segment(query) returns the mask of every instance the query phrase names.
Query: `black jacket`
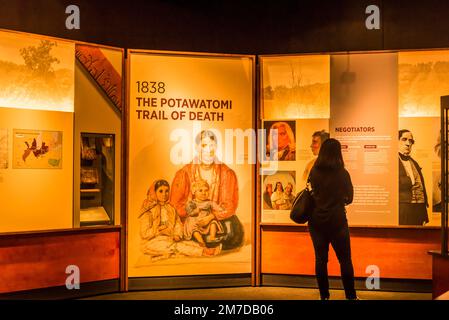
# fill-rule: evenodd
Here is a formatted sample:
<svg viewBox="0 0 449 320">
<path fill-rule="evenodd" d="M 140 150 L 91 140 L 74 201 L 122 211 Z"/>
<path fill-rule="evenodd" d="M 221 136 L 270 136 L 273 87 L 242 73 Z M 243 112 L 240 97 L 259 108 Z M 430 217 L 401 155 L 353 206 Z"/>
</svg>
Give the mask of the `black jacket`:
<svg viewBox="0 0 449 320">
<path fill-rule="evenodd" d="M 336 170 L 320 170 L 313 167 L 310 174 L 310 178 L 313 194 L 313 198 L 315 201 L 315 209 L 309 221 L 310 226 L 316 226 L 337 227 L 341 226 L 347 222 L 346 217 L 345 205 L 352 203 L 353 199 L 353 187 L 349 173 L 346 169 Z"/>
<path fill-rule="evenodd" d="M 412 195 L 412 181 L 407 175 L 406 171 L 402 162 L 400 158 L 399 159 L 399 202 L 406 203 L 411 203 Z M 410 157 L 409 159 L 414 165 L 420 177 L 421 181 L 423 185 L 424 196 L 426 207 L 428 207 L 428 201 L 426 189 L 422 173 L 422 169 L 415 160 Z"/>
</svg>

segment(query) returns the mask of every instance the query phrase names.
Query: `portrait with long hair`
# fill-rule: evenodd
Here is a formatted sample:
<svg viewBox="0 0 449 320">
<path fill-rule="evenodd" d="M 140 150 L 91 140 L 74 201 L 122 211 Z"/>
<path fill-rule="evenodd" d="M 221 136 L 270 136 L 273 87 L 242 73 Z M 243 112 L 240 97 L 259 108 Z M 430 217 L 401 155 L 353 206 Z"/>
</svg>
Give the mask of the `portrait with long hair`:
<svg viewBox="0 0 449 320">
<path fill-rule="evenodd" d="M 274 161 L 296 161 L 296 125 L 295 121 L 264 121 L 264 127 L 266 131 L 266 159 Z"/>
</svg>

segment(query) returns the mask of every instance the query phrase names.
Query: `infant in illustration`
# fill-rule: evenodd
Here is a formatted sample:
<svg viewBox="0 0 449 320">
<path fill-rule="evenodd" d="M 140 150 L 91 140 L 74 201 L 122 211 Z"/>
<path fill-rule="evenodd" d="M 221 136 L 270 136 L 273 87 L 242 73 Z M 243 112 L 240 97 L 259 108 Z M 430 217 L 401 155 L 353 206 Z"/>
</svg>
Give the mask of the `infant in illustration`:
<svg viewBox="0 0 449 320">
<path fill-rule="evenodd" d="M 209 241 L 207 242 L 213 243 L 216 239 L 217 234 L 224 234 L 224 227 L 217 219 L 214 212 L 223 212 L 226 210 L 210 200 L 209 191 L 209 184 L 204 180 L 200 180 L 193 183 L 191 188 L 192 192 L 192 199 L 186 205 L 186 209 L 187 217 L 184 224 L 184 238 L 188 240 L 193 238 L 202 246 L 206 246 L 203 236 L 209 236 Z"/>
</svg>

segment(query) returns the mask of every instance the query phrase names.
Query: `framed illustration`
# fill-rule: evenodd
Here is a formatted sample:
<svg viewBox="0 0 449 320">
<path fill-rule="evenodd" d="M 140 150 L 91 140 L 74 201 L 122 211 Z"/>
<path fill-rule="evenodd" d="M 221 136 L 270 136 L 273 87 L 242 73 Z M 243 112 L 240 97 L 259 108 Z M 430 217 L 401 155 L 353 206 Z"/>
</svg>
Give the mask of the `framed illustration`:
<svg viewBox="0 0 449 320">
<path fill-rule="evenodd" d="M 62 131 L 57 131 L 25 130 L 13 129 L 13 169 L 62 169 Z"/>
<path fill-rule="evenodd" d="M 291 210 L 293 201 L 295 197 L 296 187 L 296 171 L 279 171 L 275 173 L 276 174 L 263 176 L 263 208 L 271 210 Z"/>
<path fill-rule="evenodd" d="M 7 129 L 1 128 L 0 129 L 0 169 L 7 169 L 8 167 L 8 133 Z"/>
<path fill-rule="evenodd" d="M 253 254 L 254 184 L 254 161 L 250 162 L 254 143 L 252 139 L 253 124 L 254 56 L 186 55 L 132 50 L 129 55 L 130 108 L 128 112 L 129 119 L 128 218 L 128 274 L 130 278 L 161 276 L 175 276 L 217 274 L 251 274 Z M 159 79 L 158 83 L 149 83 L 148 79 Z M 145 107 L 149 101 L 151 108 Z"/>
</svg>

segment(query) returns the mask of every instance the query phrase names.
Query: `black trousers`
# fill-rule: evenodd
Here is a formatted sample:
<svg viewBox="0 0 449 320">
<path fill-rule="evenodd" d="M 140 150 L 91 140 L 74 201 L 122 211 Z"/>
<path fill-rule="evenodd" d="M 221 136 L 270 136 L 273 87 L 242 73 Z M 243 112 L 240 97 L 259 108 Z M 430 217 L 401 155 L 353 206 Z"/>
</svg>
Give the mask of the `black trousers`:
<svg viewBox="0 0 449 320">
<path fill-rule="evenodd" d="M 349 229 L 346 221 L 343 226 L 335 227 L 317 227 L 309 224 L 309 230 L 315 250 L 315 268 L 321 299 L 328 299 L 330 296 L 329 290 L 328 271 L 327 267 L 328 261 L 329 244 L 331 244 L 337 256 L 340 266 L 342 279 L 346 297 L 348 299 L 356 299 L 356 292 L 354 286 L 354 273 L 351 255 Z"/>
</svg>

